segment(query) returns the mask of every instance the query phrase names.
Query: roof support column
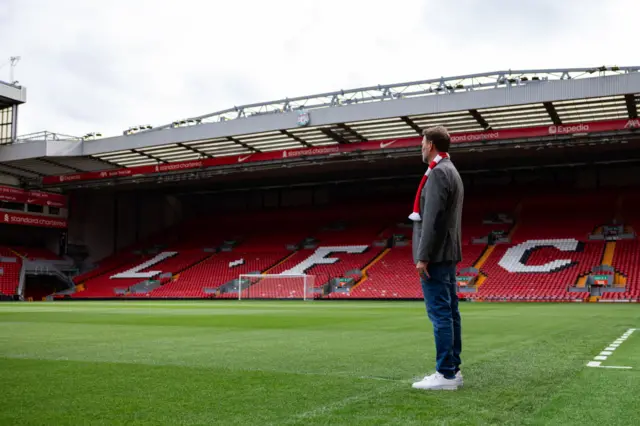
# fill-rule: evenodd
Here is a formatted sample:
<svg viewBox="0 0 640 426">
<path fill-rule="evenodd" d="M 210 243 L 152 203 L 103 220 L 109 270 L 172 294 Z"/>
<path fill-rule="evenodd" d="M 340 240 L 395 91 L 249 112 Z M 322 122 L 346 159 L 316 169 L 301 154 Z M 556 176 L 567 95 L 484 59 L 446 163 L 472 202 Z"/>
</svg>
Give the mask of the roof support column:
<svg viewBox="0 0 640 426">
<path fill-rule="evenodd" d="M 625 97 L 626 104 L 629 116 L 629 117 L 633 119 L 638 118 L 638 113 L 636 103 L 636 96 L 638 96 L 639 95 L 630 94 L 626 94 Z"/>
</svg>

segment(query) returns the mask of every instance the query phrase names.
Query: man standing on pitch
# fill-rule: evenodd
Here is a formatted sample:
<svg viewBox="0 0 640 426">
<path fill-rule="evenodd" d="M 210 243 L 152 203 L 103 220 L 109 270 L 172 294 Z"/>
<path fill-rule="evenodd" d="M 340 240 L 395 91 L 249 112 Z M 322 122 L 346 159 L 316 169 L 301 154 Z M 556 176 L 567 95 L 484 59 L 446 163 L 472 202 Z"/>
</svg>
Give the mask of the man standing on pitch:
<svg viewBox="0 0 640 426">
<path fill-rule="evenodd" d="M 430 166 L 423 177 L 415 198 L 413 212 L 409 217 L 413 222 L 413 256 L 417 271 L 420 277 L 428 316 L 433 325 L 436 350 L 436 372 L 413 384 L 413 388 L 428 390 L 455 390 L 464 383 L 460 372 L 461 334 L 461 320 L 458 308 L 456 273 L 457 263 L 461 261 L 461 220 L 464 190 L 462 181 L 457 170 L 449 158 L 450 137 L 445 127 L 433 127 L 423 131 L 422 152 L 422 161 Z"/>
</svg>

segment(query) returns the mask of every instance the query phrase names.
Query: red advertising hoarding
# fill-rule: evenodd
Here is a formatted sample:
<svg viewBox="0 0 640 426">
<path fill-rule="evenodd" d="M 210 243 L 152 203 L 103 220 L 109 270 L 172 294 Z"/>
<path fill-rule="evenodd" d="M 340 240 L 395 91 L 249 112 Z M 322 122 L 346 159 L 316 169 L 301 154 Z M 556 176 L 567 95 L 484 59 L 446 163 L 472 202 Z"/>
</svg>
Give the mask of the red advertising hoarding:
<svg viewBox="0 0 640 426">
<path fill-rule="evenodd" d="M 199 169 L 226 165 L 270 161 L 307 156 L 329 155 L 359 151 L 374 151 L 415 147 L 419 146 L 421 142 L 420 136 L 410 138 L 374 141 L 322 147 L 303 148 L 262 153 L 256 153 L 178 162 L 164 164 L 141 166 L 96 172 L 91 172 L 43 177 L 43 184 L 50 185 L 78 181 L 96 180 L 123 177 Z M 452 133 L 451 138 L 452 143 L 468 143 L 554 136 L 624 130 L 634 128 L 640 128 L 640 119 L 615 120 L 524 128 L 458 133 Z"/>
<path fill-rule="evenodd" d="M 1 223 L 12 225 L 19 225 L 54 228 L 67 228 L 67 219 L 62 218 L 14 212 L 8 212 L 0 212 Z"/>
<path fill-rule="evenodd" d="M 0 185 L 0 201 L 4 201 L 18 203 L 22 203 L 49 206 L 61 208 L 67 206 L 67 198 L 63 195 L 40 191 L 30 191 L 19 188 L 8 186 Z"/>
</svg>

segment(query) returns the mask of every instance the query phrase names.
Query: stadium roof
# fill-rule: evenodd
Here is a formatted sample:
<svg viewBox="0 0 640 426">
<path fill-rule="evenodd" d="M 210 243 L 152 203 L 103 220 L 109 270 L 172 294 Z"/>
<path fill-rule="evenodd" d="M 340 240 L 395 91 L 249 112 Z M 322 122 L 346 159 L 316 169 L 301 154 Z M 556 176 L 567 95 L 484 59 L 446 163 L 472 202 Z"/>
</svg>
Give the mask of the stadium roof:
<svg viewBox="0 0 640 426">
<path fill-rule="evenodd" d="M 48 175 L 151 165 L 227 156 L 261 153 L 274 151 L 350 144 L 370 141 L 416 137 L 422 128 L 438 124 L 445 125 L 452 133 L 489 131 L 621 119 L 637 118 L 640 99 L 640 67 L 597 67 L 589 68 L 533 70 L 508 70 L 346 90 L 236 107 L 155 127 L 139 126 L 126 130 L 123 136 L 104 138 L 88 135 L 84 138 L 56 135 L 49 133 L 33 134 L 21 139 L 23 143 L 1 148 L 0 160 L 4 163 L 0 170 L 13 167 L 40 175 Z"/>
<path fill-rule="evenodd" d="M 0 109 L 4 108 L 8 106 L 17 105 L 26 102 L 26 89 L 23 87 L 8 83 L 0 80 Z"/>
</svg>

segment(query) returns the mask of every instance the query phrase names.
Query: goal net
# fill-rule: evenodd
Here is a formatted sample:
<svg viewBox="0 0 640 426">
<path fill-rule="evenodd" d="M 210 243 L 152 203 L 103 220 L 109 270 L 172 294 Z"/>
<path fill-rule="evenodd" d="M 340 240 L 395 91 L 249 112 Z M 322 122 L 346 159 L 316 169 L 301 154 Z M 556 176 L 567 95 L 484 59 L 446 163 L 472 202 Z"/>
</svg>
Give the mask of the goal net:
<svg viewBox="0 0 640 426">
<path fill-rule="evenodd" d="M 289 299 L 312 300 L 314 299 L 315 276 L 309 275 L 281 275 L 259 274 L 243 274 L 239 276 L 238 285 L 238 299 Z"/>
</svg>

